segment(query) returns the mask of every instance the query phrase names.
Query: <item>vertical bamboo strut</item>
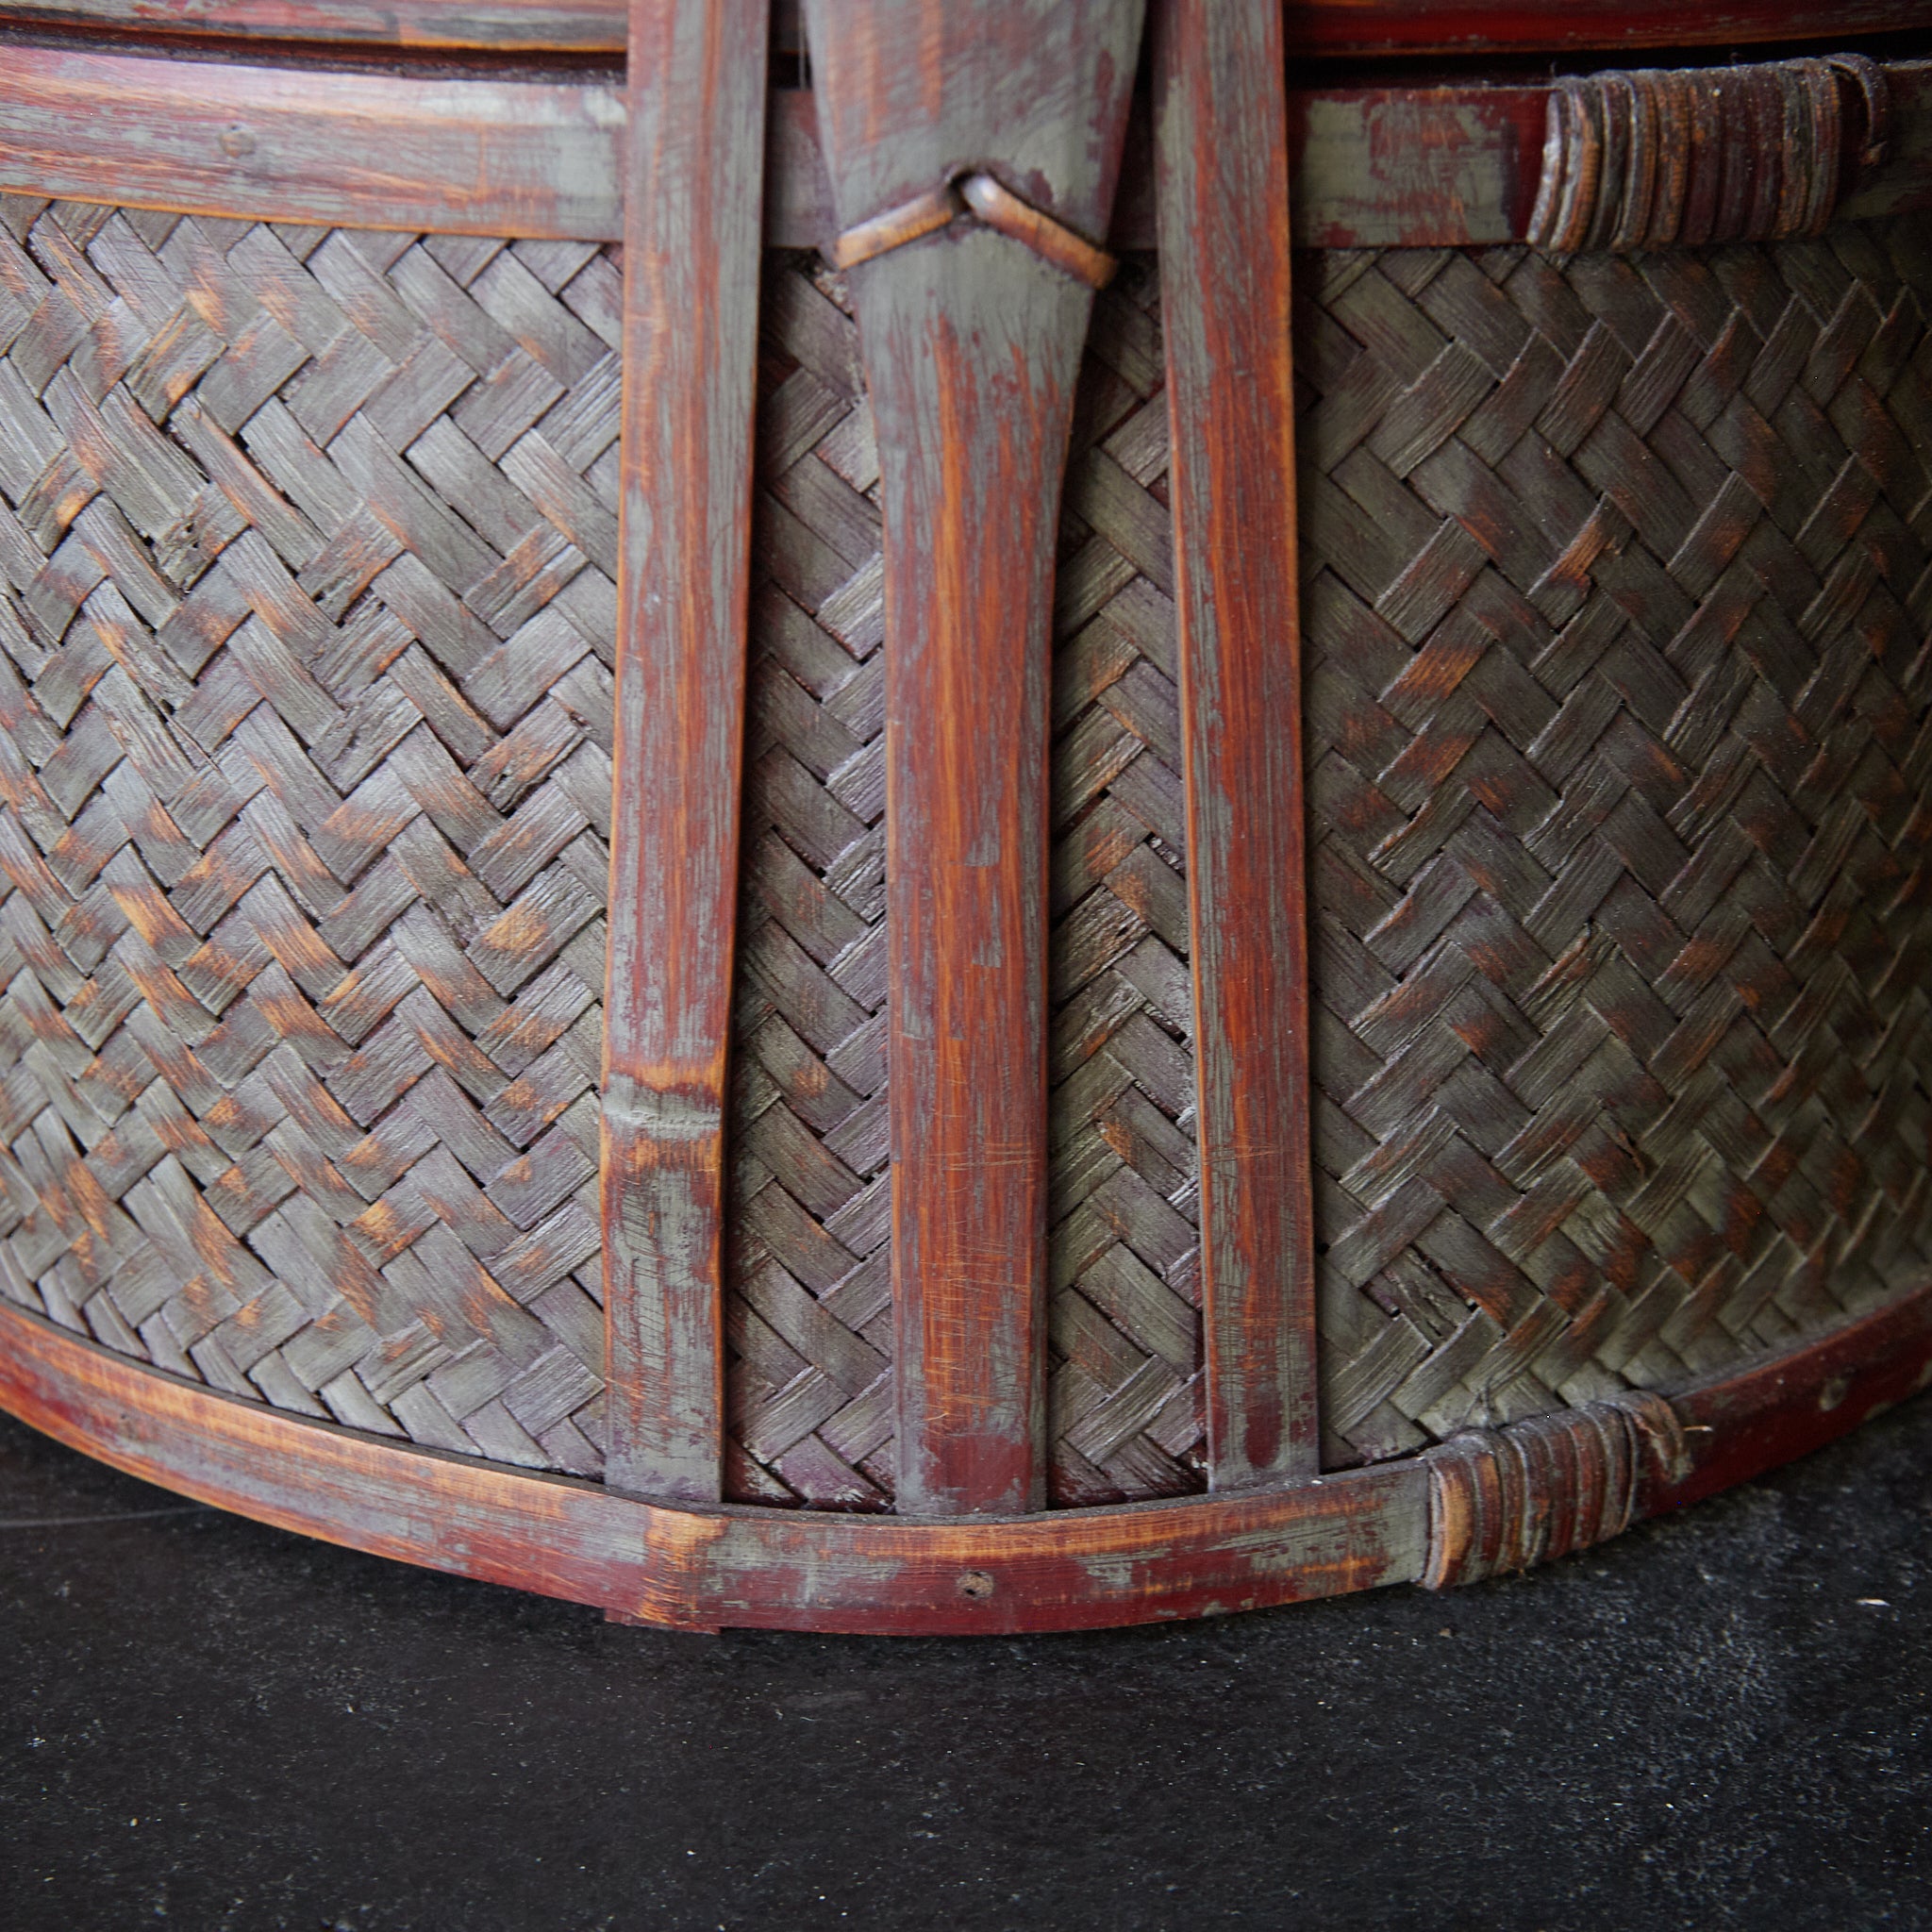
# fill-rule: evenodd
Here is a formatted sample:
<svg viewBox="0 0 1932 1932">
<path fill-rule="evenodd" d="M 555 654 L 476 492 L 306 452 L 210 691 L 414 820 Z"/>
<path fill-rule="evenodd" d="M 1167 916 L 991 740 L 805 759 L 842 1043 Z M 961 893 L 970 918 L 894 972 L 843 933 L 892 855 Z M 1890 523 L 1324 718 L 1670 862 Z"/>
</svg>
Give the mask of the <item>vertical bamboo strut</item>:
<svg viewBox="0 0 1932 1932">
<path fill-rule="evenodd" d="M 608 1482 L 620 1491 L 684 1501 L 714 1500 L 721 1494 L 723 1127 L 742 748 L 755 366 L 769 0 L 632 0 L 624 353 L 623 513 L 602 1175 L 608 1364 Z"/>
<path fill-rule="evenodd" d="M 1029 1509 L 1043 1501 L 1046 1143 L 1045 1014 L 1047 691 L 1055 541 L 1075 379 L 1091 306 L 1091 289 L 1015 235 L 962 219 L 935 229 L 909 218 L 969 169 L 1091 242 L 1106 236 L 1141 31 L 1141 0 L 808 0 L 808 23 L 826 160 L 841 230 L 889 218 L 905 238 L 850 271 L 880 453 L 885 545 L 892 1256 L 901 1508 L 944 1515 Z"/>
<path fill-rule="evenodd" d="M 1307 1045 L 1308 1008 L 1297 602 L 1285 58 L 1279 0 L 1158 0 L 1156 15 L 1158 213 L 1169 392 L 1193 963 L 1210 1485 L 1221 1490 L 1312 1474 L 1318 1466 Z"/>
</svg>

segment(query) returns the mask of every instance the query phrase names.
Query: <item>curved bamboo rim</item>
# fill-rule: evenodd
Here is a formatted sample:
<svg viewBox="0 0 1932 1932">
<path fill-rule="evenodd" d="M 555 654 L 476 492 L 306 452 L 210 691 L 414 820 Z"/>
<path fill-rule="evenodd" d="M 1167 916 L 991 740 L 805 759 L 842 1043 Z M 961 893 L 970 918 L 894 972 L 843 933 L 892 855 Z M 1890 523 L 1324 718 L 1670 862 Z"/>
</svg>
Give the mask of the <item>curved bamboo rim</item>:
<svg viewBox="0 0 1932 1932">
<path fill-rule="evenodd" d="M 930 1521 L 743 1507 L 676 1507 L 622 1497 L 588 1481 L 515 1471 L 278 1412 L 126 1360 L 14 1307 L 0 1307 L 0 1407 L 64 1443 L 143 1479 L 268 1524 L 395 1559 L 603 1607 L 618 1619 L 691 1631 L 738 1627 L 912 1635 L 1008 1634 L 1174 1621 L 1278 1605 L 1423 1578 L 1429 1561 L 1431 1454 L 1417 1456 L 1258 1491 L 998 1519 Z M 1669 1393 L 1685 1448 L 1675 1465 L 1654 1464 L 1639 1475 L 1630 1521 L 1686 1505 L 1822 1446 L 1932 1382 L 1932 1284 L 1795 1346 Z"/>
</svg>

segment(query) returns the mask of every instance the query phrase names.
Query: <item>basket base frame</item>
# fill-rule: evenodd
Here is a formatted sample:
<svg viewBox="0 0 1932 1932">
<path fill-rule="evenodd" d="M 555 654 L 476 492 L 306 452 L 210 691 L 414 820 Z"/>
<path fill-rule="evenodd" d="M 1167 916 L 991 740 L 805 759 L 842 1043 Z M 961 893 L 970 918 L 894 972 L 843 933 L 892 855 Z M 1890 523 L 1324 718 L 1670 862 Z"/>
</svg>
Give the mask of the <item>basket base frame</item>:
<svg viewBox="0 0 1932 1932">
<path fill-rule="evenodd" d="M 1441 1450 L 1251 1491 L 961 1523 L 744 1507 L 680 1507 L 623 1496 L 591 1482 L 508 1469 L 282 1413 L 126 1360 L 24 1311 L 0 1307 L 0 1408 L 74 1448 L 158 1486 L 280 1527 L 392 1558 L 602 1607 L 623 1621 L 692 1631 L 750 1627 L 904 1635 L 1003 1634 L 1179 1621 L 1423 1579 L 1432 1569 L 1431 1474 Z M 1822 1446 L 1932 1382 L 1932 1284 L 1787 1350 L 1668 1392 L 1682 1453 L 1638 1468 L 1629 1520 L 1677 1508 Z"/>
</svg>

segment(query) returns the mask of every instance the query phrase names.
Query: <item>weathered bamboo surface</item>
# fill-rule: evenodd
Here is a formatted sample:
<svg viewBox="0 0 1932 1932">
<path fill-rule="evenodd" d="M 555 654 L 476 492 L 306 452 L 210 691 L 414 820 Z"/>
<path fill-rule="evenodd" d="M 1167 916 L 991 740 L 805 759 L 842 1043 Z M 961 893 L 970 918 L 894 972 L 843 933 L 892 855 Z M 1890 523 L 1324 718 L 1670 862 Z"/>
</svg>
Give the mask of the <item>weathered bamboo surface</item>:
<svg viewBox="0 0 1932 1932">
<path fill-rule="evenodd" d="M 279 1407 L 524 1467 L 600 1471 L 604 1341 L 596 1190 L 616 593 L 619 273 L 604 248 L 271 227 L 0 199 L 0 1027 L 7 1071 L 0 1082 L 0 1293 L 134 1357 Z"/>
<path fill-rule="evenodd" d="M 1067 11 L 1041 0 L 818 6 L 807 12 L 823 134 L 840 230 L 856 235 L 957 189 L 961 156 L 974 158 L 965 195 L 990 197 L 993 214 L 872 253 L 848 271 L 878 455 L 885 613 L 887 1014 L 898 1491 L 904 1507 L 937 1515 L 1037 1507 L 1044 1493 L 1047 1165 L 1045 998 L 1048 683 L 1058 501 L 1095 277 L 1070 272 L 1108 229 L 1142 19 L 1139 0 Z"/>
<path fill-rule="evenodd" d="M 587 60 L 165 60 L 107 35 L 0 48 L 0 1401 L 98 1454 L 267 1519 L 672 1624 L 997 1631 L 1197 1615 L 1414 1577 L 1443 1587 L 1552 1559 L 1821 1441 L 1926 1381 L 1932 1356 L 1932 65 L 1837 57 L 1512 85 L 1286 90 L 1298 27 L 1268 0 L 1161 0 L 1149 115 L 1129 125 L 1141 8 L 830 0 L 770 36 L 767 0 L 638 0 L 627 107 Z M 542 51 L 540 10 L 334 5 L 314 32 Z M 1403 13 L 1412 44 L 1477 28 L 1448 0 Z"/>
<path fill-rule="evenodd" d="M 767 256 L 762 291 L 754 551 L 738 978 L 732 1025 L 730 1243 L 728 1247 L 725 1496 L 738 1501 L 882 1508 L 895 1491 L 885 1029 L 884 626 L 875 451 L 847 293 L 817 256 L 776 251 Z"/>
<path fill-rule="evenodd" d="M 1525 250 L 1307 257 L 1296 350 L 1308 392 L 1301 442 L 1315 960 L 1316 1176 L 1328 1462 L 1401 1453 L 1462 1428 L 1685 1379 L 1911 1289 L 1932 1269 L 1929 825 L 1932 822 L 1924 508 L 1932 460 L 1932 251 L 1922 217 L 1804 241 L 1559 262 Z"/>
<path fill-rule="evenodd" d="M 613 82 L 428 77 L 154 58 L 13 42 L 0 60 L 0 189 L 242 218 L 614 242 L 622 238 L 624 89 Z M 1526 234 L 1541 177 L 1549 88 L 1525 84 L 1311 86 L 1293 75 L 1289 99 L 1291 206 L 1295 242 L 1307 247 L 1456 246 L 1508 242 Z M 778 88 L 770 101 L 765 239 L 771 246 L 817 247 L 834 227 L 809 92 Z M 1849 185 L 1840 216 L 1870 220 L 1932 202 L 1932 62 L 1891 60 L 1894 136 L 1888 160 Z M 1110 244 L 1117 249 L 1153 245 L 1149 144 L 1130 137 Z"/>
<path fill-rule="evenodd" d="M 884 1014 L 884 619 L 871 418 L 860 383 L 849 291 L 813 258 L 779 255 L 767 263 L 759 430 L 758 569 L 770 575 L 752 602 L 753 667 L 733 1125 L 735 1206 L 729 1400 L 733 1498 L 878 1508 L 893 1494 Z M 1189 923 L 1166 478 L 1168 438 L 1158 279 L 1151 258 L 1137 257 L 1097 299 L 1078 391 L 1058 544 L 1050 773 L 1048 1491 L 1061 1506 L 1190 1491 L 1204 1484 Z"/>
<path fill-rule="evenodd" d="M 1427 1576 L 1442 1584 L 1494 1558 L 1546 1554 L 1559 1522 L 1572 1548 L 1604 1526 L 1602 1502 L 1586 1523 L 1576 1464 L 1536 1453 L 1523 1431 L 1503 1431 L 1452 1452 L 1462 1470 L 1506 1459 L 1539 1470 L 1536 1481 L 1494 1485 L 1502 1511 L 1443 1509 L 1434 1458 L 1411 1458 L 1255 1494 L 995 1521 L 923 1523 L 789 1511 L 668 1508 L 623 1499 L 599 1485 L 519 1474 L 276 1413 L 124 1361 L 0 1304 L 0 1407 L 88 1454 L 220 1507 L 389 1557 L 608 1607 L 629 1619 L 692 1630 L 741 1625 L 903 1634 L 991 1634 L 1217 1615 Z M 1932 1292 L 1924 1291 L 1734 1374 L 1712 1376 L 1632 1412 L 1630 1515 L 1669 1510 L 1812 1450 L 1924 1387 L 1932 1374 Z"/>
<path fill-rule="evenodd" d="M 622 240 L 625 108 L 623 85 L 438 78 L 225 61 L 191 61 L 13 43 L 0 50 L 0 189 L 243 219 L 615 242 Z"/>
<path fill-rule="evenodd" d="M 4 18 L 75 28 L 100 29 L 134 36 L 161 35 L 260 42 L 506 54 L 561 53 L 623 57 L 626 47 L 626 0 L 26 0 L 5 8 Z"/>
<path fill-rule="evenodd" d="M 1160 277 L 1152 256 L 1133 257 L 1096 301 L 1078 398 L 1062 513 L 1052 688 L 1054 744 L 1050 772 L 1049 1099 L 1049 1498 L 1059 1505 L 1111 1502 L 1203 1489 L 1208 1474 L 1191 929 Z"/>
<path fill-rule="evenodd" d="M 673 0 L 635 11 L 622 365 L 624 431 L 608 985 L 603 1081 L 602 1210 L 608 1354 L 607 1479 L 636 1494 L 710 1501 L 722 1493 L 724 1444 L 724 1107 L 734 950 L 744 708 L 765 79 L 762 0 Z"/>
<path fill-rule="evenodd" d="M 215 1385 L 510 1461 L 596 1469 L 600 1355 L 591 1200 L 608 747 L 617 277 L 601 252 L 243 227 L 9 203 L 6 476 L 12 754 L 10 1295 Z M 1926 258 L 1911 223 L 1658 267 L 1506 253 L 1305 262 L 1306 510 L 1320 943 L 1317 1122 L 1330 1459 L 1398 1453 L 1476 1418 L 1696 1372 L 1907 1284 L 1924 1209 L 1907 1141 L 1923 1106 L 1911 668 L 1914 494 L 1924 459 Z M 1176 891 L 1172 637 L 1157 527 L 1167 457 L 1152 283 L 1139 267 L 1102 298 L 1068 499 L 1055 870 L 1065 1094 L 1055 1106 L 1054 1492 L 1068 1502 L 1192 1483 L 1190 1121 L 1164 1069 L 1191 1052 Z M 862 862 L 876 817 L 879 611 L 850 321 L 796 266 L 768 306 L 761 672 L 750 794 L 756 892 L 740 1045 L 773 1080 L 792 1078 L 773 1010 L 823 1059 L 848 1037 L 782 969 L 796 875 L 828 810 L 785 775 L 843 769 Z M 327 1229 L 368 1249 L 381 1285 L 276 1272 Z M 836 1147 L 862 1194 L 881 1174 L 874 1110 Z M 770 1350 L 736 1429 L 805 1372 Z M 491 963 L 537 908 L 562 952 Z M 1576 519 L 1575 542 L 1508 508 L 1529 488 Z M 744 1136 L 777 1133 L 749 1057 Z M 743 1138 L 746 1197 L 787 1166 Z M 829 1378 L 851 1398 L 873 1387 L 857 1348 Z M 848 738 L 799 709 L 815 679 Z M 783 1408 L 763 1468 L 804 1440 Z M 1118 1426 L 1158 1388 L 1145 1443 Z M 1568 1125 L 1591 1082 L 1608 1111 Z M 801 454 L 796 424 L 837 420 Z"/>
<path fill-rule="evenodd" d="M 1278 17 L 1270 0 L 1172 0 L 1156 15 L 1157 162 L 1165 304 L 1198 1104 L 1200 1265 L 1210 1486 L 1228 1490 L 1312 1473 L 1318 1466 L 1313 1229 L 1310 1195 L 1305 822 L 1296 554 L 1288 149 Z M 1215 128 L 1241 127 L 1239 143 L 1215 139 Z"/>
</svg>

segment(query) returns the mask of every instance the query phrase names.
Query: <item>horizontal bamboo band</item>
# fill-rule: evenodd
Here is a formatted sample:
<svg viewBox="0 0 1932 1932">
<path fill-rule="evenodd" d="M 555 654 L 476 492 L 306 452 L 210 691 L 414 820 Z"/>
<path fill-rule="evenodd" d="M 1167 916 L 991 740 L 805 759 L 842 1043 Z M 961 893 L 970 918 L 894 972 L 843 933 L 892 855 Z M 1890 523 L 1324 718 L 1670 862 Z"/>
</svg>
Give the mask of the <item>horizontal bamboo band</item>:
<svg viewBox="0 0 1932 1932">
<path fill-rule="evenodd" d="M 1884 31 L 1914 24 L 1900 0 L 1732 0 L 1721 9 L 1627 0 L 1573 0 L 1558 9 L 1541 0 L 1509 0 L 1482 8 L 1479 31 L 1473 30 L 1468 10 L 1400 0 L 1296 0 L 1285 9 L 1289 51 L 1297 55 L 1400 55 L 1575 49 L 1630 42 L 1635 30 L 1644 45 L 1748 44 Z M 626 44 L 626 0 L 30 0 L 22 2 L 37 20 L 87 28 L 131 29 L 244 41 L 252 38 L 424 48 L 472 48 L 497 54 L 547 50 L 623 55 Z M 796 7 L 780 5 L 774 19 L 773 52 L 793 57 L 802 51 L 803 36 Z"/>
<path fill-rule="evenodd" d="M 167 59 L 14 42 L 0 67 L 0 191 L 252 220 L 489 236 L 614 241 L 621 237 L 626 109 L 622 91 L 603 82 L 428 79 L 403 74 L 292 70 L 264 62 Z M 1296 245 L 1326 248 L 1484 245 L 1525 235 L 1542 172 L 1549 88 L 1541 84 L 1454 88 L 1350 86 L 1290 92 L 1290 192 Z M 768 106 L 766 238 L 773 246 L 814 247 L 832 225 L 811 92 L 779 88 Z M 1838 219 L 1869 220 L 1932 204 L 1932 61 L 1889 61 L 1881 72 L 1891 99 L 1889 158 L 1839 201 Z M 1108 242 L 1116 251 L 1153 245 L 1151 169 L 1130 142 Z"/>
</svg>

